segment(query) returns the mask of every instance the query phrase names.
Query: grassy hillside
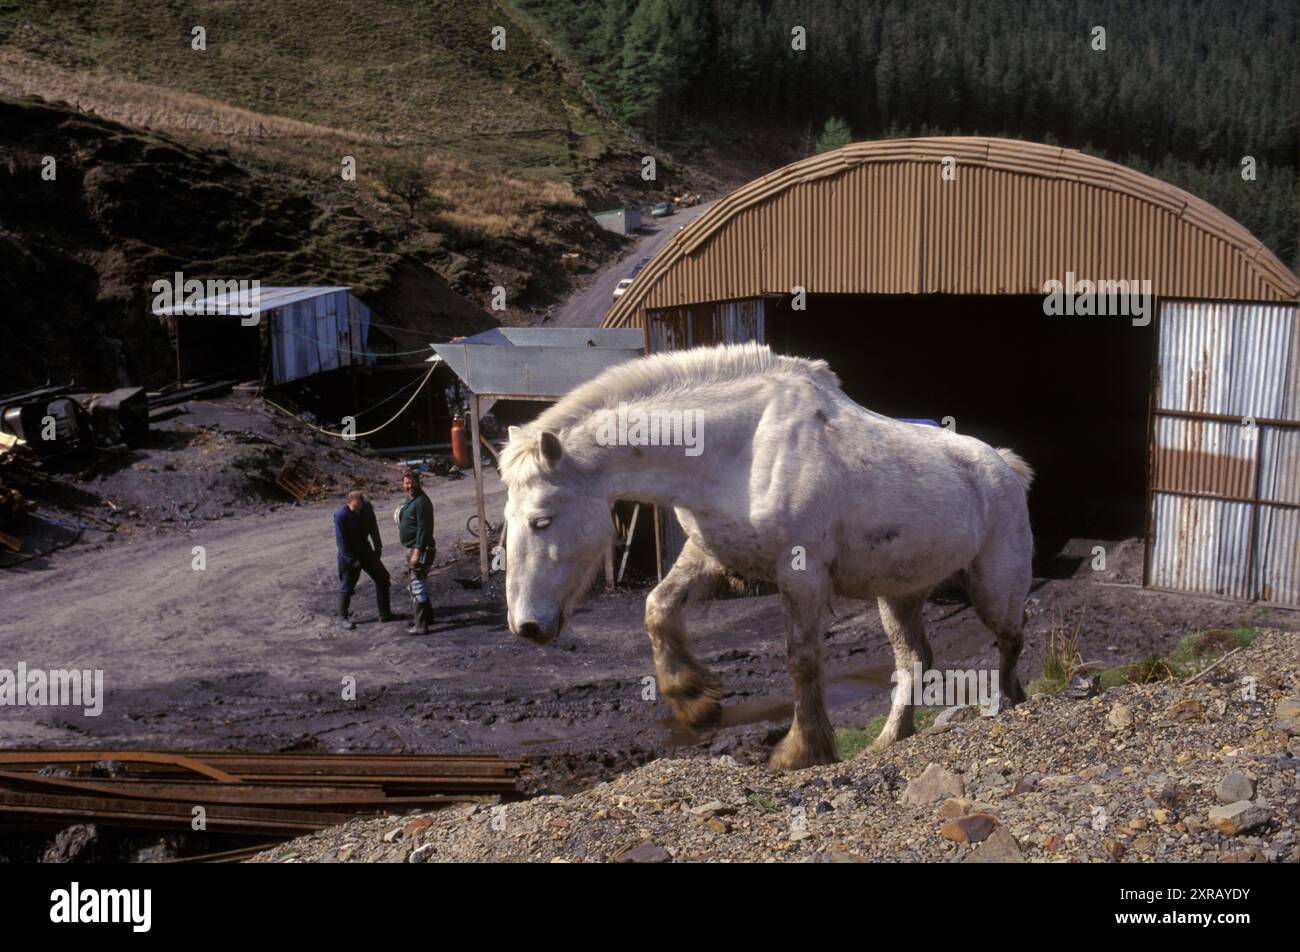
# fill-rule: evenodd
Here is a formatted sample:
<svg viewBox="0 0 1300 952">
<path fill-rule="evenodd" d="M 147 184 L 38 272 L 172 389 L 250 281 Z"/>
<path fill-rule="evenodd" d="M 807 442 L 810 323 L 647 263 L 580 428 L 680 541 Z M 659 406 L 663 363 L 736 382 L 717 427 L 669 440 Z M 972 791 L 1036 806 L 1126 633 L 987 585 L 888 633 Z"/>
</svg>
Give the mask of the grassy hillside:
<svg viewBox="0 0 1300 952">
<path fill-rule="evenodd" d="M 533 310 L 552 303 L 568 289 L 568 276 L 557 266 L 562 252 L 581 251 L 588 267 L 601 263 L 618 244 L 592 222 L 582 195 L 606 192 L 614 181 L 636 182 L 632 141 L 528 28 L 510 18 L 509 10 L 481 0 L 406 2 L 375 0 L 197 0 L 0 0 L 0 95 L 43 97 L 136 129 L 223 154 L 236 164 L 328 209 L 359 217 L 386 251 L 414 257 L 482 307 L 498 285 L 506 287 L 508 309 L 495 315 L 507 323 L 528 322 Z M 382 183 L 384 165 L 420 166 L 431 179 L 429 201 L 412 215 Z M 356 262 L 340 258 L 343 271 L 366 270 L 364 246 Z M 505 27 L 506 50 L 490 48 L 495 26 Z M 195 26 L 205 29 L 206 51 L 192 48 Z M 345 156 L 355 160 L 355 180 L 343 177 Z M 388 300 L 409 302 L 414 296 L 399 286 Z M 409 269 L 390 270 L 398 283 Z"/>
<path fill-rule="evenodd" d="M 370 142 L 427 146 L 448 154 L 543 178 L 580 173 L 610 148 L 626 142 L 616 126 L 600 116 L 592 100 L 570 80 L 542 42 L 512 20 L 507 9 L 485 0 L 386 0 L 198 0 L 183 3 L 164 0 L 11 0 L 0 4 L 0 26 L 5 44 L 67 67 L 187 92 L 260 113 L 365 135 Z M 206 52 L 192 50 L 190 36 L 195 25 L 206 29 Z M 506 29 L 506 50 L 491 49 L 493 27 Z"/>
</svg>

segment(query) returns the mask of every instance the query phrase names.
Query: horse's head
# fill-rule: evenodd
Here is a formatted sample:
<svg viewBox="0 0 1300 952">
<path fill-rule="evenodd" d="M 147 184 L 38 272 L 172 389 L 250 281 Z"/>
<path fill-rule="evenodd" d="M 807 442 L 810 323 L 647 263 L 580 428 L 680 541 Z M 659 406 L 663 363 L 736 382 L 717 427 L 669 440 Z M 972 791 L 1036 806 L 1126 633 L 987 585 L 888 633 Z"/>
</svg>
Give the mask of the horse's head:
<svg viewBox="0 0 1300 952">
<path fill-rule="evenodd" d="M 612 541 L 613 531 L 608 504 L 599 484 L 570 453 L 566 453 L 558 435 L 550 431 L 534 433 L 511 426 L 509 444 L 502 455 L 502 475 L 507 487 L 505 521 L 507 618 L 511 631 L 541 645 L 557 639 L 580 596 L 587 590 Z"/>
</svg>

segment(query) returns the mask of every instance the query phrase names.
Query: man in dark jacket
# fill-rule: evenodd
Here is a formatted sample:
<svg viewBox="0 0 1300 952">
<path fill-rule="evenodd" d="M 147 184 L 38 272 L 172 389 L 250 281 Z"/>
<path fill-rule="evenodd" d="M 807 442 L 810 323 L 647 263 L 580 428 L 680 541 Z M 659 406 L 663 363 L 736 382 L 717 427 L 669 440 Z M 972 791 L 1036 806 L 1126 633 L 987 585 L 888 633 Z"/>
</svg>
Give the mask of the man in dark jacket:
<svg viewBox="0 0 1300 952">
<path fill-rule="evenodd" d="M 382 543 L 373 508 L 360 491 L 354 490 L 348 494 L 345 504 L 334 513 L 339 581 L 339 613 L 346 631 L 356 628 L 349 616 L 350 602 L 361 572 L 365 571 L 375 583 L 380 622 L 394 620 L 390 607 L 390 578 L 381 561 Z"/>
<path fill-rule="evenodd" d="M 421 487 L 419 474 L 409 469 L 403 476 L 403 487 L 409 497 L 398 513 L 399 536 L 401 543 L 408 550 L 406 563 L 410 581 L 410 589 L 414 605 L 414 622 L 407 630 L 407 634 L 420 635 L 427 634 L 433 619 L 427 580 L 429 570 L 436 552 L 434 536 L 434 511 L 431 501 Z"/>
</svg>

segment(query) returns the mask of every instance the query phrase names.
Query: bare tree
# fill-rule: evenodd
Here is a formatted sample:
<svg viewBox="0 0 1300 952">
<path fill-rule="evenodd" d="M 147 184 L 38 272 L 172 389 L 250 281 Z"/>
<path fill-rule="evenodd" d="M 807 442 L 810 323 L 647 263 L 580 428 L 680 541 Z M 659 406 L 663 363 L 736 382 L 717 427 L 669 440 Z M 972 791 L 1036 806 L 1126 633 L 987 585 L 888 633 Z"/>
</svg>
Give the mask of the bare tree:
<svg viewBox="0 0 1300 952">
<path fill-rule="evenodd" d="M 421 163 L 407 159 L 391 159 L 379 164 L 376 169 L 376 175 L 386 191 L 395 198 L 405 203 L 407 207 L 407 217 L 413 219 L 419 208 L 436 202 L 439 207 L 446 205 L 429 192 L 434 180 L 433 173 Z"/>
</svg>

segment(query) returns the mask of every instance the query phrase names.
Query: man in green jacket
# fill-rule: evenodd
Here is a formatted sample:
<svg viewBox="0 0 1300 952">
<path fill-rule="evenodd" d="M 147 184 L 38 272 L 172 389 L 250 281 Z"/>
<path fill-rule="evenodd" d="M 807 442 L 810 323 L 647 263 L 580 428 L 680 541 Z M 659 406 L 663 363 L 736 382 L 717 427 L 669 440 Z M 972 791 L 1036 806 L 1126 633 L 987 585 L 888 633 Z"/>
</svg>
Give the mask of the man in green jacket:
<svg viewBox="0 0 1300 952">
<path fill-rule="evenodd" d="M 406 566 L 410 580 L 410 589 L 414 605 L 414 618 L 412 626 L 406 629 L 409 635 L 426 635 L 433 620 L 427 578 L 436 550 L 434 535 L 434 510 L 431 501 L 422 489 L 419 476 L 414 470 L 407 470 L 403 476 L 403 487 L 409 498 L 398 512 L 399 540 L 407 550 Z"/>
</svg>

